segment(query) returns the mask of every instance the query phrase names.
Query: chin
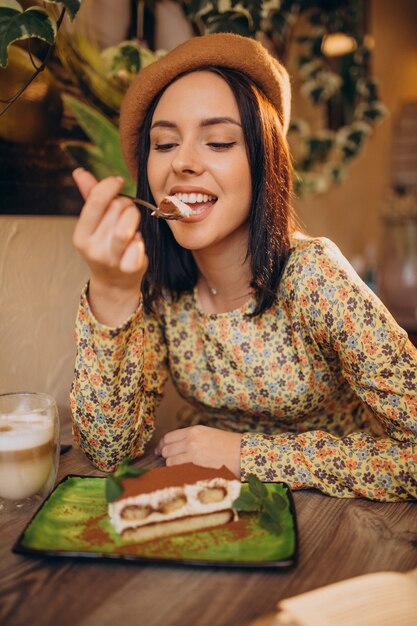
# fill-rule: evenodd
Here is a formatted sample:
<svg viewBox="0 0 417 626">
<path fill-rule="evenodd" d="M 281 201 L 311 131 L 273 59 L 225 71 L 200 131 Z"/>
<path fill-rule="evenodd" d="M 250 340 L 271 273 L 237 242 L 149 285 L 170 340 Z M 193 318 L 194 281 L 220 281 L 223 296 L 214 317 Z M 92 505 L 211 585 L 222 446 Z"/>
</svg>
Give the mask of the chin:
<svg viewBox="0 0 417 626">
<path fill-rule="evenodd" d="M 177 243 L 182 247 L 189 250 L 200 250 L 209 247 L 218 241 L 218 238 L 214 235 L 210 236 L 207 231 L 206 227 L 197 230 L 193 224 L 193 231 L 185 223 L 182 227 L 181 223 L 176 223 L 173 227 L 171 226 L 174 237 Z"/>
</svg>

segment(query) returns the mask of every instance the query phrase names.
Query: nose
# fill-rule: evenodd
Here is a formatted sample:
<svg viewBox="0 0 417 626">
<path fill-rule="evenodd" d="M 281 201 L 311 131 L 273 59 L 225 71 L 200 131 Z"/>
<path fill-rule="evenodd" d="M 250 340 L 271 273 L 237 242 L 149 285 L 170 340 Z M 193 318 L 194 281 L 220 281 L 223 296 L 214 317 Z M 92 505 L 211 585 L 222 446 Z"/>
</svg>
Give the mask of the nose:
<svg viewBox="0 0 417 626">
<path fill-rule="evenodd" d="M 193 175 L 198 175 L 202 173 L 204 169 L 204 166 L 200 155 L 196 147 L 190 142 L 183 141 L 176 149 L 173 155 L 171 166 L 173 171 L 178 175 L 182 174 Z"/>
</svg>

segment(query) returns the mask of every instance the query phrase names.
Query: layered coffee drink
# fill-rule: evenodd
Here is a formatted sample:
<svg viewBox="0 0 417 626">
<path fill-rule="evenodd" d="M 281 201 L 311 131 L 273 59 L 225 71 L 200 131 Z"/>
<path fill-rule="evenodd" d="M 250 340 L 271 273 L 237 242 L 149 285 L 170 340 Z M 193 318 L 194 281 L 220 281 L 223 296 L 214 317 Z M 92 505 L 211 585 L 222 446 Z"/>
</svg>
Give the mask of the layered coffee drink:
<svg viewBox="0 0 417 626">
<path fill-rule="evenodd" d="M 14 414 L 0 414 L 0 497 L 13 500 L 20 500 L 37 494 L 44 495 L 50 488 L 55 478 L 54 457 L 54 421 L 47 416 L 14 413 Z"/>
</svg>

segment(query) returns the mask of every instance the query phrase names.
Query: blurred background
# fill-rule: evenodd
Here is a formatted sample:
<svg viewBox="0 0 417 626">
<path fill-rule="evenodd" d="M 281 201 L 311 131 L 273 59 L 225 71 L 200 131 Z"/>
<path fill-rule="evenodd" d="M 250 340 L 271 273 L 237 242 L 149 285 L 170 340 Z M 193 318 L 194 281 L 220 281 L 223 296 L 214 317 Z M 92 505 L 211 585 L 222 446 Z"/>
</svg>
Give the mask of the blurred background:
<svg viewBox="0 0 417 626">
<path fill-rule="evenodd" d="M 294 1 L 174 0 L 119 1 L 103 0 L 84 0 L 74 20 L 65 17 L 57 33 L 55 49 L 33 37 L 9 46 L 8 67 L 0 67 L 0 110 L 7 107 L 9 99 L 25 84 L 46 57 L 47 67 L 0 117 L 0 392 L 23 390 L 44 391 L 56 396 L 63 419 L 69 418 L 69 394 L 75 354 L 72 336 L 79 294 L 87 276 L 86 268 L 72 248 L 71 237 L 82 202 L 71 180 L 71 170 L 79 163 L 102 177 L 112 173 L 126 176 L 126 191 L 134 192 L 134 182 L 128 176 L 120 154 L 117 128 L 119 107 L 125 91 L 136 73 L 185 39 L 208 32 L 230 31 L 258 38 L 287 65 L 293 83 L 293 113 L 289 138 L 294 161 L 294 202 L 303 228 L 310 234 L 332 239 L 415 342 L 417 334 L 417 3 L 413 0 Z M 160 412 L 159 434 L 174 424 L 174 415 L 181 402 L 170 384 Z M 51 19 L 57 20 L 65 3 L 49 10 Z M 31 9 L 37 2 L 21 2 L 22 9 Z"/>
</svg>

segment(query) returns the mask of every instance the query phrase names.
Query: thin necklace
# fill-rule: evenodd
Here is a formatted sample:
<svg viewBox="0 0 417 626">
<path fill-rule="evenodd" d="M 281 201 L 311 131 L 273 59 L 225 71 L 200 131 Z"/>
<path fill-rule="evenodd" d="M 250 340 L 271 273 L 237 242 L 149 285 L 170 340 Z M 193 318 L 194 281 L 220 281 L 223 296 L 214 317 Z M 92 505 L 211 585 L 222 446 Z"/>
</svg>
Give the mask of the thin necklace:
<svg viewBox="0 0 417 626">
<path fill-rule="evenodd" d="M 202 277 L 208 288 L 212 296 L 217 296 L 218 294 L 218 289 L 210 285 L 207 280 L 203 275 Z"/>
<path fill-rule="evenodd" d="M 213 286 L 210 285 L 205 277 L 203 275 L 203 279 L 207 286 L 212 296 L 216 297 L 219 293 L 218 289 Z M 241 296 L 236 298 L 233 298 L 233 300 L 237 300 L 243 297 L 246 297 L 247 293 L 245 296 Z"/>
</svg>

